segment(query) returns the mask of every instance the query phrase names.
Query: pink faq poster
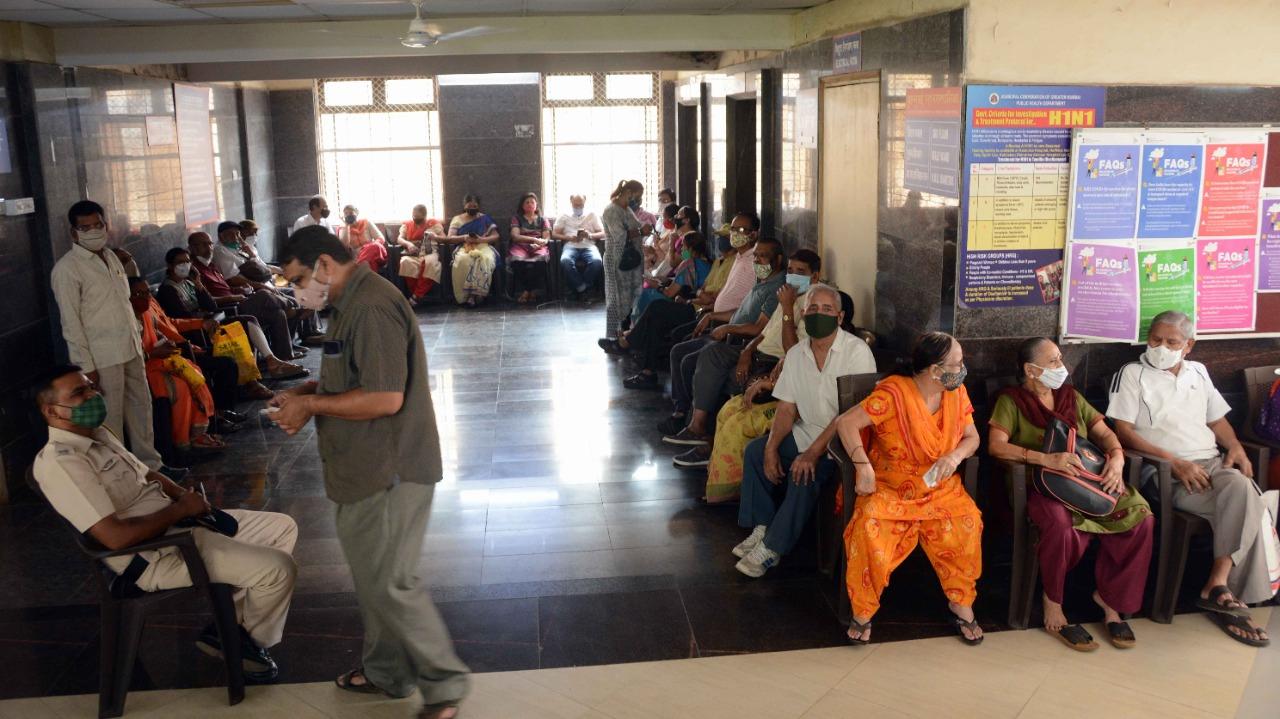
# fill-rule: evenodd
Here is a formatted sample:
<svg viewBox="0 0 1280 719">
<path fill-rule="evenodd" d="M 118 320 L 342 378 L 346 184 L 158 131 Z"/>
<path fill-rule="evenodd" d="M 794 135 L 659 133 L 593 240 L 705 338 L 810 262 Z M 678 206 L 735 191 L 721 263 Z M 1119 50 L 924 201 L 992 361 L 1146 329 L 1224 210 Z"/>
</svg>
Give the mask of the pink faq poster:
<svg viewBox="0 0 1280 719">
<path fill-rule="evenodd" d="M 1202 191 L 1198 237 L 1227 237 L 1258 234 L 1259 198 L 1265 164 L 1266 145 L 1262 143 L 1209 143 L 1205 147 L 1206 161 Z"/>
<path fill-rule="evenodd" d="M 1256 308 L 1254 282 L 1256 263 L 1256 238 L 1200 239 L 1197 244 L 1196 303 L 1197 330 L 1202 332 L 1221 331 L 1250 331 L 1254 330 Z"/>
<path fill-rule="evenodd" d="M 1080 243 L 1071 243 L 1069 260 L 1066 317 L 1066 335 L 1126 341 L 1135 341 L 1137 332 L 1138 293 L 1136 248 L 1130 246 Z"/>
</svg>

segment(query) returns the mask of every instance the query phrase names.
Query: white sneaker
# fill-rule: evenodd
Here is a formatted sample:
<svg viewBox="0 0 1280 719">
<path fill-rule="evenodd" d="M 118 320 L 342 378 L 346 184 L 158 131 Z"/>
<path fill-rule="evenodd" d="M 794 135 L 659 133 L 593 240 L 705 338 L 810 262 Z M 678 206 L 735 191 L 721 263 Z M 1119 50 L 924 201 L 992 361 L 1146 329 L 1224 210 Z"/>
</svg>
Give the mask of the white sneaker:
<svg viewBox="0 0 1280 719">
<path fill-rule="evenodd" d="M 762 577 L 766 571 L 779 563 L 780 559 L 778 554 L 767 547 L 764 543 L 760 542 L 743 558 L 734 566 L 737 570 L 747 576 L 754 578 Z"/>
<path fill-rule="evenodd" d="M 739 558 L 747 556 L 763 539 L 767 530 L 767 525 L 757 525 L 748 537 L 732 549 L 733 555 Z"/>
</svg>

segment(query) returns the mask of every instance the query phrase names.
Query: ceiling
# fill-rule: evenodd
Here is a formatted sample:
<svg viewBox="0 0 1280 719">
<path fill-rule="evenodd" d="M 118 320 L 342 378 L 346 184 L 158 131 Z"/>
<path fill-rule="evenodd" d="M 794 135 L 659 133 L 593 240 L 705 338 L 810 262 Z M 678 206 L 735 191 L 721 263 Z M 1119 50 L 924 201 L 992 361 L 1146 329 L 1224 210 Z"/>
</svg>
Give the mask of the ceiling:
<svg viewBox="0 0 1280 719">
<path fill-rule="evenodd" d="M 0 0 L 0 21 L 21 21 L 39 25 L 63 27 L 120 25 L 182 25 L 196 23 L 252 23 L 256 22 L 346 20 L 370 18 L 413 17 L 412 5 L 405 0 Z M 424 0 L 424 14 L 428 16 L 498 16 L 660 14 L 732 14 L 794 11 L 821 4 L 827 0 Z"/>
</svg>

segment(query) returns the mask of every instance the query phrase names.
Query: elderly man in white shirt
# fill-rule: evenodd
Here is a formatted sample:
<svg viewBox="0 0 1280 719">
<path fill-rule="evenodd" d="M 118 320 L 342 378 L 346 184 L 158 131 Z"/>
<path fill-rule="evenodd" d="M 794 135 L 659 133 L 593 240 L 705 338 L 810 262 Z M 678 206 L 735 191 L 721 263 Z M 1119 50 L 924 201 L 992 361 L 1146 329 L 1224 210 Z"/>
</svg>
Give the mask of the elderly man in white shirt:
<svg viewBox="0 0 1280 719">
<path fill-rule="evenodd" d="M 1268 600 L 1275 594 L 1270 585 L 1264 544 L 1265 534 L 1260 530 L 1264 506 L 1254 481 L 1252 465 L 1226 417 L 1230 408 L 1211 381 L 1204 364 L 1185 359 L 1195 345 L 1193 321 L 1182 312 L 1166 311 L 1154 317 L 1148 334 L 1148 348 L 1139 361 L 1125 365 L 1113 380 L 1107 416 L 1115 421 L 1116 433 L 1125 447 L 1171 461 L 1175 479 L 1174 504 L 1177 508 L 1204 518 L 1212 524 L 1214 561 L 1197 603 L 1231 638 L 1255 646 L 1264 646 L 1270 638 L 1250 617 L 1246 605 Z"/>
<path fill-rule="evenodd" d="M 308 200 L 308 212 L 297 219 L 291 228 L 290 235 L 305 227 L 315 225 L 323 225 L 336 235 L 334 224 L 327 219 L 331 214 L 326 200 L 323 196 L 317 195 Z"/>
<path fill-rule="evenodd" d="M 740 559 L 735 568 L 749 577 L 760 577 L 794 546 L 817 504 L 822 486 L 831 478 L 836 467 L 825 451 L 836 431 L 835 419 L 839 416 L 837 379 L 841 376 L 876 372 L 875 359 L 866 342 L 839 328 L 844 318 L 840 294 L 831 286 L 816 284 L 809 288 L 803 321 L 809 338 L 793 346 L 784 357 L 784 366 L 772 394 L 778 402 L 770 433 L 746 445 L 738 521 L 741 527 L 752 527 L 752 533 L 732 550 Z"/>
<path fill-rule="evenodd" d="M 104 425 L 116 436 L 123 438 L 126 430 L 133 453 L 151 470 L 160 470 L 163 464 L 154 444 L 151 396 L 145 372 L 145 358 L 141 343 L 141 329 L 129 301 L 130 292 L 124 269 L 117 255 L 105 247 L 109 230 L 104 209 L 94 202 L 82 199 L 67 211 L 73 247 L 54 266 L 51 277 L 52 288 L 59 311 L 62 333 L 67 344 L 70 360 L 81 367 L 91 380 L 100 387 L 109 407 Z"/>
<path fill-rule="evenodd" d="M 570 200 L 572 214 L 562 214 L 553 225 L 552 238 L 563 243 L 563 247 L 560 262 L 571 292 L 578 299 L 582 299 L 589 289 L 599 283 L 603 269 L 602 259 L 595 242 L 605 237 L 603 225 L 594 212 L 585 212 L 585 195 L 571 195 Z M 586 262 L 585 270 L 579 271 L 576 264 L 580 258 Z"/>
</svg>

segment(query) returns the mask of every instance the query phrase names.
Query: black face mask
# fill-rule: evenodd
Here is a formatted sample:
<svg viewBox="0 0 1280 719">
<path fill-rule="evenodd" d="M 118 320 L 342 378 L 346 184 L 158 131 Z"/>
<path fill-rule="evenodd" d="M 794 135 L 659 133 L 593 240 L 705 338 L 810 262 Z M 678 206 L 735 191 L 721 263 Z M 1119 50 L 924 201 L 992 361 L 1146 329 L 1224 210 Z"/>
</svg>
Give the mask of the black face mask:
<svg viewBox="0 0 1280 719">
<path fill-rule="evenodd" d="M 727 236 L 720 236 L 718 239 L 718 248 L 721 254 L 727 253 L 733 249 L 731 238 Z"/>
<path fill-rule="evenodd" d="M 465 213 L 470 216 L 476 216 L 479 212 L 479 208 L 466 208 Z"/>
<path fill-rule="evenodd" d="M 330 210 L 328 209 L 323 209 L 320 214 L 322 218 L 328 218 L 330 215 Z"/>
</svg>

